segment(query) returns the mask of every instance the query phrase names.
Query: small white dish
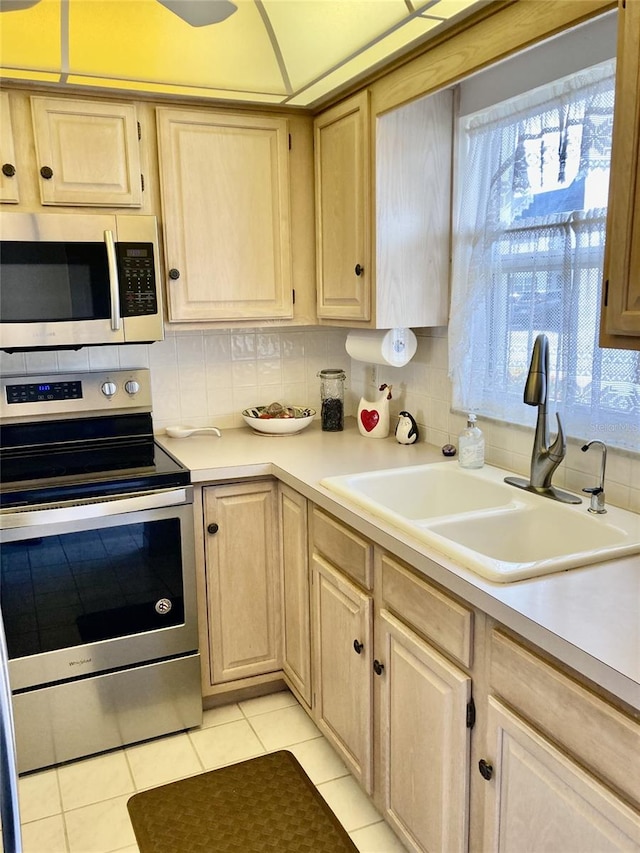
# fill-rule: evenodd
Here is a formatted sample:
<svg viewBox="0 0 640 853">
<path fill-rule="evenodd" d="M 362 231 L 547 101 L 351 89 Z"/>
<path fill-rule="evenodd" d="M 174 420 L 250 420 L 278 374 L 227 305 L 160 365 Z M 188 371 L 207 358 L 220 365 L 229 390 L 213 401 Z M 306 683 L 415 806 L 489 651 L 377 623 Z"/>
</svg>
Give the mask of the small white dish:
<svg viewBox="0 0 640 853">
<path fill-rule="evenodd" d="M 287 417 L 266 417 L 268 406 L 258 406 L 246 409 L 242 413 L 243 419 L 254 431 L 266 435 L 292 435 L 300 432 L 310 425 L 316 414 L 315 410 L 307 407 L 293 406 L 285 407 L 294 415 Z"/>
<path fill-rule="evenodd" d="M 221 438 L 221 433 L 219 429 L 212 427 L 194 428 L 186 426 L 173 426 L 165 428 L 166 434 L 173 438 L 186 438 L 193 435 L 215 435 Z"/>
</svg>

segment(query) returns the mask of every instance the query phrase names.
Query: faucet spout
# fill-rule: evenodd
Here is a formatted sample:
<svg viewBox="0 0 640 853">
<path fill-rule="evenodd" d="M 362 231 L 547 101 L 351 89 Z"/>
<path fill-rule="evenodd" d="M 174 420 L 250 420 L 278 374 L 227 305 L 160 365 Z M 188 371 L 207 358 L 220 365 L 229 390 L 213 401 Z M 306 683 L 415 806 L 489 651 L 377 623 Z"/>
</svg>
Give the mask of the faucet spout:
<svg viewBox="0 0 640 853">
<path fill-rule="evenodd" d="M 584 452 L 588 451 L 591 446 L 596 445 L 600 446 L 602 450 L 599 483 L 596 487 L 583 488 L 582 491 L 591 495 L 590 506 L 588 511 L 592 513 L 603 514 L 607 512 L 605 505 L 605 494 L 604 487 L 606 464 L 607 448 L 604 442 L 595 438 L 583 445 L 580 449 Z"/>
<path fill-rule="evenodd" d="M 581 498 L 559 490 L 551 485 L 554 472 L 566 456 L 566 440 L 560 416 L 556 412 L 557 432 L 554 442 L 550 443 L 547 409 L 547 399 L 549 364 L 549 347 L 546 335 L 541 334 L 536 337 L 524 391 L 523 400 L 525 404 L 537 407 L 538 411 L 531 459 L 530 476 L 529 481 L 514 477 L 505 478 L 507 483 L 568 503 L 581 503 Z"/>
</svg>

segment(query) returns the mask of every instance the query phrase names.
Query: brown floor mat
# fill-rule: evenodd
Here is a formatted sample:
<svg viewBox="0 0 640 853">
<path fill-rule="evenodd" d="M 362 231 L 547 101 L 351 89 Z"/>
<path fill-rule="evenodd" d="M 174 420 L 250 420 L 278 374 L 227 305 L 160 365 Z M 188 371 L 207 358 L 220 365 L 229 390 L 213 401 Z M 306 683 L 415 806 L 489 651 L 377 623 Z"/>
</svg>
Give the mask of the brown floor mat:
<svg viewBox="0 0 640 853">
<path fill-rule="evenodd" d="M 282 750 L 136 794 L 127 803 L 140 853 L 263 853 L 268 850 L 276 853 L 352 853 L 358 850 L 291 752 Z"/>
</svg>

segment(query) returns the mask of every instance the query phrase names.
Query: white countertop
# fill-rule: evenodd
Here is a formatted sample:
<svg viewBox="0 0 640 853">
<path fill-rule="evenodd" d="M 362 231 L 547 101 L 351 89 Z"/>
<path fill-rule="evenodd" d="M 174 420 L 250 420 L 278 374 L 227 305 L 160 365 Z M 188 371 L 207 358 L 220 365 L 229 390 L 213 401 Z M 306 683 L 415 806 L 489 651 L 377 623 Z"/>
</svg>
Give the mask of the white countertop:
<svg viewBox="0 0 640 853">
<path fill-rule="evenodd" d="M 505 585 L 489 582 L 320 485 L 320 480 L 326 476 L 444 461 L 439 448 L 423 443 L 407 446 L 398 444 L 394 437 L 375 439 L 361 436 L 354 419 L 347 419 L 344 432 L 323 433 L 317 420 L 305 432 L 291 436 L 261 436 L 246 428 L 223 431 L 221 438 L 206 435 L 175 440 L 160 434 L 156 440 L 191 471 L 194 485 L 270 475 L 278 478 L 446 588 L 543 649 L 634 708 L 640 710 L 640 555 Z"/>
</svg>

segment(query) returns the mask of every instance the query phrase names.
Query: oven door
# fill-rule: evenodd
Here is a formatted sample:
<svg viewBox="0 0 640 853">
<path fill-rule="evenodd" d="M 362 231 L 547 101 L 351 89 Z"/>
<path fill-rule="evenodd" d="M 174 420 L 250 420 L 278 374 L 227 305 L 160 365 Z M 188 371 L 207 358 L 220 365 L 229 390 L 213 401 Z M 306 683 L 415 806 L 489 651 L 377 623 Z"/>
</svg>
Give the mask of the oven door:
<svg viewBox="0 0 640 853">
<path fill-rule="evenodd" d="M 0 604 L 5 625 L 13 691 L 17 691 L 162 659 L 184 656 L 197 650 L 197 631 L 192 486 L 67 505 L 47 506 L 0 513 L 0 541 L 3 547 Z"/>
</svg>

